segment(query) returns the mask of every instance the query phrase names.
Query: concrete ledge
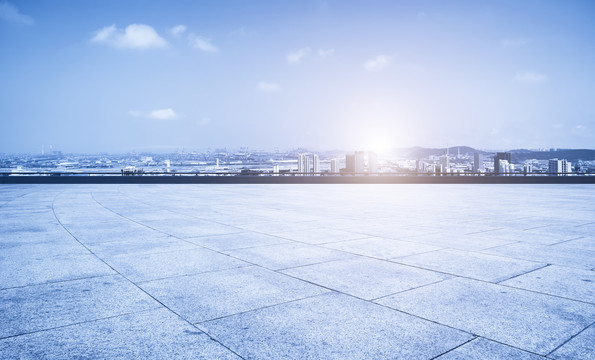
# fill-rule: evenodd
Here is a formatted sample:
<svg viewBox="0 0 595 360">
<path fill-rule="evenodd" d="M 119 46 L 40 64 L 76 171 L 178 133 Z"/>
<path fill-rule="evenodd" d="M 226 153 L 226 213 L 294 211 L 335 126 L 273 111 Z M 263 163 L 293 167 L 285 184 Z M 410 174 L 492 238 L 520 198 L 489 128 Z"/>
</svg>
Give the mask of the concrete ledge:
<svg viewBox="0 0 595 360">
<path fill-rule="evenodd" d="M 245 176 L 190 176 L 186 175 L 156 176 L 147 175 L 141 176 L 82 176 L 78 175 L 56 176 L 46 176 L 28 175 L 26 176 L 0 176 L 0 184 L 595 184 L 595 176 L 255 176 L 251 175 Z"/>
</svg>

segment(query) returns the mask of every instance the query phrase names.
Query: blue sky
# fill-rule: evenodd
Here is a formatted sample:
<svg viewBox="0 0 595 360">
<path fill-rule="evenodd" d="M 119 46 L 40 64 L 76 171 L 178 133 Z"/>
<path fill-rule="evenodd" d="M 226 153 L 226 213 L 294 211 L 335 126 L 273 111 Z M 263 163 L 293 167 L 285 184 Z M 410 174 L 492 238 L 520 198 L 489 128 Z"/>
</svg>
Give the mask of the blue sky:
<svg viewBox="0 0 595 360">
<path fill-rule="evenodd" d="M 40 152 L 42 145 L 69 152 L 165 151 L 247 146 L 254 149 L 305 147 L 322 150 L 341 148 L 347 150 L 387 147 L 465 145 L 486 149 L 558 147 L 595 148 L 595 1 L 445 1 L 160 1 L 0 1 L 0 152 Z"/>
</svg>

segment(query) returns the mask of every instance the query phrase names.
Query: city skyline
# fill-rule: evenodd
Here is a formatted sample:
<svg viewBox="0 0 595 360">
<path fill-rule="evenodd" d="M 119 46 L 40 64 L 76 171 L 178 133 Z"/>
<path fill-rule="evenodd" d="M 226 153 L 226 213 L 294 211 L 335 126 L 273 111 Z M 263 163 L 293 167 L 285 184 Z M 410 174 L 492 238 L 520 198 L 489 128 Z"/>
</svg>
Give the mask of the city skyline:
<svg viewBox="0 0 595 360">
<path fill-rule="evenodd" d="M 3 153 L 39 153 L 42 145 L 74 153 L 149 151 L 171 151 L 182 148 L 201 149 L 221 147 L 343 149 L 378 150 L 413 146 L 443 147 L 449 144 L 464 144 L 477 148 L 501 150 L 524 148 L 593 148 L 595 109 L 589 97 L 595 90 L 593 51 L 595 5 L 588 1 L 555 2 L 471 1 L 361 2 L 357 1 L 257 2 L 179 2 L 174 5 L 158 2 L 108 2 L 95 3 L 0 1 L 0 51 L 5 55 L 0 62 L 0 129 Z"/>
</svg>

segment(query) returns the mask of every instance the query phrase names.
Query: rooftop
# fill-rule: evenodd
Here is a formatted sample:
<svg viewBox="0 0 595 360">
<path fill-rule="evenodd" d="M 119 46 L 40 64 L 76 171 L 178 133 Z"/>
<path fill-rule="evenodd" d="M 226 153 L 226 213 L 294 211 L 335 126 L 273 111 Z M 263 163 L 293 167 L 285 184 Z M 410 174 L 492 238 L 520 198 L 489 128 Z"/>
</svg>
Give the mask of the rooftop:
<svg viewBox="0 0 595 360">
<path fill-rule="evenodd" d="M 348 359 L 442 358 L 595 359 L 595 185 L 381 184 L 188 185 L 106 184 L 98 185 L 0 185 L 0 359 L 27 358 Z"/>
</svg>

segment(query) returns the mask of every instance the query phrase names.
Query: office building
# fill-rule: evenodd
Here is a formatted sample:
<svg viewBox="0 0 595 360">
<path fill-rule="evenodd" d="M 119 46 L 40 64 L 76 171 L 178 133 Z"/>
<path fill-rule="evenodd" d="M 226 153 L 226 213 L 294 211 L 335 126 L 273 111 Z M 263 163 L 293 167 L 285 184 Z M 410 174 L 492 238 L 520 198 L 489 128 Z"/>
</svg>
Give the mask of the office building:
<svg viewBox="0 0 595 360">
<path fill-rule="evenodd" d="M 309 157 L 305 154 L 298 154 L 298 173 L 303 176 L 305 176 L 310 170 Z"/>
<path fill-rule="evenodd" d="M 548 172 L 550 175 L 557 176 L 565 175 L 571 173 L 572 173 L 572 169 L 571 162 L 569 162 L 565 159 L 560 159 L 560 160 L 556 158 L 557 159 L 550 159 L 548 163 Z"/>
<path fill-rule="evenodd" d="M 473 168 L 473 172 L 476 173 L 482 172 L 485 170 L 484 163 L 484 159 L 483 154 L 479 153 L 474 153 L 474 159 Z"/>
<path fill-rule="evenodd" d="M 376 153 L 374 152 L 368 152 L 368 171 L 371 175 L 372 174 L 378 173 L 378 158 Z"/>
<path fill-rule="evenodd" d="M 512 164 L 511 164 L 506 160 L 501 160 L 503 159 L 499 160 L 498 165 L 499 166 L 498 171 L 499 174 L 507 176 L 508 175 L 512 172 L 514 168 Z"/>
<path fill-rule="evenodd" d="M 346 174 L 354 174 L 355 172 L 355 155 L 346 154 L 345 157 L 345 167 L 344 169 Z"/>
<path fill-rule="evenodd" d="M 439 160 L 442 167 L 442 169 L 446 171 L 450 166 L 449 155 L 447 154 L 448 155 L 441 156 Z"/>
<path fill-rule="evenodd" d="M 502 161 L 506 161 L 508 165 L 512 163 L 511 158 L 511 153 L 505 152 L 497 152 L 495 156 L 494 157 L 494 173 L 499 175 L 500 171 L 500 162 Z"/>
<path fill-rule="evenodd" d="M 319 156 L 316 154 L 314 154 L 313 157 L 313 166 L 312 171 L 315 175 L 316 174 L 320 173 L 320 165 Z"/>
<path fill-rule="evenodd" d="M 333 173 L 339 173 L 339 159 L 331 159 L 330 164 L 330 172 Z"/>
<path fill-rule="evenodd" d="M 356 174 L 360 174 L 364 173 L 365 169 L 365 163 L 364 159 L 365 155 L 364 151 L 357 151 L 355 152 L 354 161 L 354 171 Z"/>
</svg>

